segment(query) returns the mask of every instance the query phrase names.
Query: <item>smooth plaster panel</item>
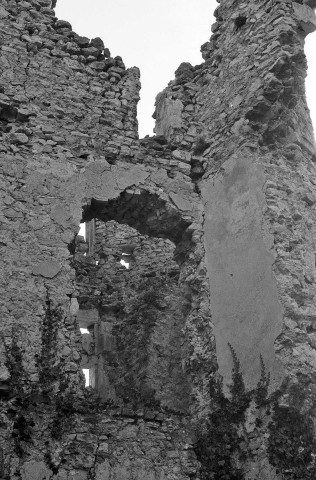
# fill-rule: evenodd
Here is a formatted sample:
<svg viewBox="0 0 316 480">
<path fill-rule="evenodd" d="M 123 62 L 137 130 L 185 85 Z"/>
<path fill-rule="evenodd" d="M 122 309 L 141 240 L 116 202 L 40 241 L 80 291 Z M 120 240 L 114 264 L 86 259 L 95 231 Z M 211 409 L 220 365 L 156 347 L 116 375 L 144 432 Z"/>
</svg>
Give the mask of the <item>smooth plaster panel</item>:
<svg viewBox="0 0 316 480">
<path fill-rule="evenodd" d="M 223 173 L 215 179 L 206 181 L 202 189 L 202 195 L 205 206 L 205 243 L 210 286 L 212 320 L 215 331 L 219 369 L 226 383 L 230 381 L 232 368 L 232 358 L 228 343 L 233 346 L 241 363 L 245 381 L 250 386 L 256 386 L 260 376 L 260 354 L 262 354 L 267 371 L 270 371 L 274 385 L 279 383 L 282 368 L 276 362 L 274 350 L 274 341 L 281 332 L 282 322 L 282 308 L 278 300 L 277 287 L 272 270 L 273 261 L 272 240 L 263 219 L 265 200 L 262 189 L 265 179 L 262 168 L 250 158 L 235 156 L 223 164 Z"/>
</svg>

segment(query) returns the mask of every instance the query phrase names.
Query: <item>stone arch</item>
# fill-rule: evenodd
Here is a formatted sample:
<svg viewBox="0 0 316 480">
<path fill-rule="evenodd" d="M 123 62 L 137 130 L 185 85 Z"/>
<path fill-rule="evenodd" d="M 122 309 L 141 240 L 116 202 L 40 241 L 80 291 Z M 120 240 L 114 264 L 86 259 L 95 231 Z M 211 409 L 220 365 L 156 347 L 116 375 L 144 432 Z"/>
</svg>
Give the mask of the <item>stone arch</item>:
<svg viewBox="0 0 316 480">
<path fill-rule="evenodd" d="M 89 329 L 95 337 L 84 335 L 84 367 L 93 369 L 91 377 L 95 377 L 95 385 L 100 395 L 106 400 L 154 405 L 161 404 L 166 407 L 174 407 L 185 412 L 189 406 L 190 387 L 184 367 L 186 352 L 183 329 L 191 307 L 187 294 L 187 289 L 183 289 L 179 280 L 187 258 L 193 248 L 191 223 L 173 203 L 146 189 L 128 189 L 108 201 L 92 198 L 83 209 L 83 221 L 90 223 L 96 221 L 97 225 L 93 224 L 94 240 L 90 234 L 89 242 L 94 242 L 94 246 L 89 245 L 89 252 L 94 252 L 89 258 L 81 256 L 81 260 L 75 264 L 80 292 L 79 325 Z M 136 266 L 130 273 L 120 267 L 119 261 L 111 262 L 115 248 L 115 239 L 107 247 L 102 258 L 101 232 L 100 223 L 111 224 L 113 237 L 117 230 L 124 238 L 121 250 L 126 249 L 129 228 L 139 251 L 136 260 Z M 142 249 L 145 256 L 150 251 L 156 253 L 160 260 L 153 263 L 153 272 L 148 264 L 142 264 Z M 98 292 L 94 299 L 92 292 Z"/>
<path fill-rule="evenodd" d="M 115 220 L 119 223 L 126 224 L 133 227 L 143 234 L 165 238 L 167 238 L 176 244 L 182 242 L 184 236 L 188 237 L 185 233 L 191 222 L 183 218 L 180 211 L 173 205 L 160 197 L 156 194 L 143 189 L 125 190 L 119 196 L 114 199 L 104 201 L 93 198 L 90 204 L 84 208 L 83 217 L 84 222 L 93 218 L 98 218 L 103 221 Z"/>
</svg>

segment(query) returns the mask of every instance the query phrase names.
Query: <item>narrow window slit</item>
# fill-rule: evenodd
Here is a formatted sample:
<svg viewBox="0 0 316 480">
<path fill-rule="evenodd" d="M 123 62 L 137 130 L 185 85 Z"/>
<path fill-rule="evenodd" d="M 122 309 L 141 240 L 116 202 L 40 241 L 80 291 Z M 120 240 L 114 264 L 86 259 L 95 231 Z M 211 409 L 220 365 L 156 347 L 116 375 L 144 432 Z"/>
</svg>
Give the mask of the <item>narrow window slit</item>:
<svg viewBox="0 0 316 480">
<path fill-rule="evenodd" d="M 130 255 L 125 253 L 122 253 L 122 257 L 120 261 L 121 265 L 125 267 L 128 270 L 130 267 L 130 262 L 128 260 L 130 259 Z"/>
<path fill-rule="evenodd" d="M 89 387 L 90 385 L 90 370 L 88 369 L 82 369 L 83 373 L 85 377 L 85 387 Z"/>
<path fill-rule="evenodd" d="M 85 361 L 82 370 L 85 378 L 85 387 L 94 387 L 94 377 L 95 377 L 93 368 L 87 368 L 88 365 Z M 88 338 L 91 340 L 93 336 L 93 327 L 85 326 L 79 326 L 82 337 L 83 342 L 83 346 L 86 342 L 84 339 L 84 337 L 87 341 Z M 87 334 L 89 337 L 86 337 Z"/>
</svg>

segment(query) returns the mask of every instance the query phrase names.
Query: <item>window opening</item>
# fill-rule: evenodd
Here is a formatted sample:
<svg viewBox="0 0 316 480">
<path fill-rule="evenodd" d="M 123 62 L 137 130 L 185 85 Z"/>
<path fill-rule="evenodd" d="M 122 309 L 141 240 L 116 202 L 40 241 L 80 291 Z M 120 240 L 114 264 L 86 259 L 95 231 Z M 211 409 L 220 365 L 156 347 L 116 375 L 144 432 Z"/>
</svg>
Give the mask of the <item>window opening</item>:
<svg viewBox="0 0 316 480">
<path fill-rule="evenodd" d="M 80 224 L 80 229 L 78 235 L 82 236 L 86 241 L 86 226 L 85 222 L 81 223 Z"/>
<path fill-rule="evenodd" d="M 82 369 L 83 373 L 85 377 L 85 387 L 91 386 L 90 383 L 90 370 L 88 369 Z"/>
<path fill-rule="evenodd" d="M 87 255 L 87 251 L 84 246 L 86 241 L 86 226 L 85 222 L 81 222 L 83 223 L 80 223 L 80 228 L 77 237 L 77 246 L 76 250 L 81 252 L 86 258 Z M 83 243 L 82 241 L 83 238 Z M 80 244 L 81 242 L 81 246 Z"/>
<path fill-rule="evenodd" d="M 90 334 L 89 330 L 86 328 L 80 328 L 81 334 Z"/>
<path fill-rule="evenodd" d="M 90 382 L 90 369 L 85 369 L 85 367 L 82 371 L 84 375 L 85 379 L 85 387 L 87 387 L 91 385 Z M 90 334 L 89 330 L 86 328 L 82 328 L 81 326 L 80 330 L 81 334 Z"/>
<path fill-rule="evenodd" d="M 79 231 L 75 238 L 74 242 L 69 245 L 69 249 L 72 254 L 78 254 L 86 258 L 88 264 L 92 264 L 99 265 L 99 260 L 95 260 L 94 256 L 95 226 L 95 221 L 93 218 L 92 221 L 87 221 L 89 222 L 82 221 L 79 226 Z M 77 255 L 77 260 L 80 261 L 80 257 L 79 259 Z"/>
<path fill-rule="evenodd" d="M 147 402 L 153 397 L 167 405 L 170 389 L 178 399 L 180 407 L 186 408 L 187 396 L 186 374 L 183 370 L 181 361 L 183 320 L 187 314 L 190 303 L 183 299 L 179 283 L 180 267 L 191 250 L 191 239 L 190 218 L 184 218 L 174 206 L 155 194 L 143 190 L 136 194 L 124 191 L 117 198 L 106 201 L 92 199 L 83 210 L 83 219 L 86 223 L 86 242 L 92 251 L 87 254 L 86 260 L 79 256 L 74 264 L 77 276 L 79 312 L 78 317 L 79 326 L 89 330 L 90 335 L 82 329 L 82 354 L 81 367 L 86 379 L 86 387 L 95 389 L 102 399 L 120 402 Z M 150 360 L 149 353 L 156 343 L 156 335 L 169 330 L 167 345 L 157 350 L 154 357 Z M 169 360 L 172 364 L 173 374 L 169 374 Z M 96 258 L 100 266 L 95 266 Z"/>
<path fill-rule="evenodd" d="M 89 345 L 94 338 L 94 325 L 89 323 L 84 322 L 79 320 L 79 326 L 82 337 L 82 343 L 84 351 L 83 350 L 84 358 L 86 354 L 90 355 L 91 354 Z M 95 387 L 95 374 L 93 366 L 90 367 L 90 362 L 86 357 L 86 361 L 83 362 L 82 369 L 85 379 L 85 387 Z"/>
<path fill-rule="evenodd" d="M 120 262 L 122 266 L 123 266 L 128 270 L 130 268 L 130 264 L 122 259 Z"/>
<path fill-rule="evenodd" d="M 128 270 L 130 267 L 130 262 L 128 261 L 130 256 L 129 254 L 123 253 L 122 252 L 122 257 L 126 257 L 125 258 L 121 258 L 120 262 L 122 266 L 123 266 Z"/>
</svg>

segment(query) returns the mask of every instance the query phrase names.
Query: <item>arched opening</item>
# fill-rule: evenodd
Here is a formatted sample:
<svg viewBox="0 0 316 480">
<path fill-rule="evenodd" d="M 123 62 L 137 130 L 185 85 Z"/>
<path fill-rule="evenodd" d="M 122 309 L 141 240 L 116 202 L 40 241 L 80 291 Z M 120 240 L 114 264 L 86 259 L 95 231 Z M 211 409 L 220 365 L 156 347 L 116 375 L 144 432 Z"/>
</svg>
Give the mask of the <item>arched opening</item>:
<svg viewBox="0 0 316 480">
<path fill-rule="evenodd" d="M 82 334 L 82 368 L 89 381 L 85 385 L 94 387 L 103 399 L 123 404 L 172 407 L 185 412 L 189 405 L 190 390 L 185 365 L 186 347 L 183 328 L 192 304 L 186 290 L 181 287 L 181 271 L 192 248 L 190 223 L 182 217 L 176 208 L 156 195 L 144 190 L 133 193 L 123 192 L 118 198 L 106 202 L 94 199 L 83 209 L 83 219 L 86 223 L 86 241 L 84 249 L 81 237 L 74 252 L 74 264 L 79 295 L 79 312 L 78 319 Z M 128 259 L 128 269 L 121 264 L 122 258 Z M 83 249 L 87 251 L 87 255 L 82 254 Z"/>
<path fill-rule="evenodd" d="M 153 194 L 145 190 L 123 191 L 118 198 L 106 202 L 94 199 L 91 202 L 84 210 L 83 215 L 83 220 L 88 221 L 95 218 L 105 222 L 111 220 L 115 220 L 119 223 L 131 226 L 143 234 L 151 236 L 166 238 L 177 244 L 183 241 L 184 233 L 191 222 L 183 219 L 178 210 L 170 204 L 160 198 L 157 194 Z"/>
</svg>

